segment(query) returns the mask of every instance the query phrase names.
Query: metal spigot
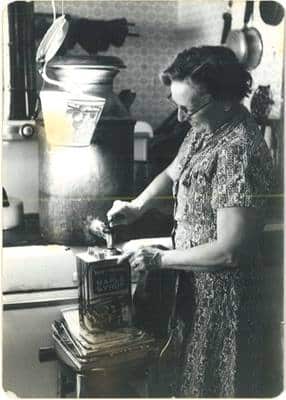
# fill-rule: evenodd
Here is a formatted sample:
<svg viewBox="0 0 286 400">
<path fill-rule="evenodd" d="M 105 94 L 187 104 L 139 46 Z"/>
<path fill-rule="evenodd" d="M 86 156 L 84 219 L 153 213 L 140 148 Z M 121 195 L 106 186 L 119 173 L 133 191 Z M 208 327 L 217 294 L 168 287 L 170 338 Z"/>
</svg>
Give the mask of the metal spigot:
<svg viewBox="0 0 286 400">
<path fill-rule="evenodd" d="M 114 246 L 114 229 L 107 223 L 109 222 L 104 222 L 97 219 L 94 219 L 91 223 L 89 227 L 89 232 L 93 235 L 101 239 L 105 240 L 106 244 L 106 249 L 105 253 L 109 255 L 116 255 L 121 253 Z M 88 254 L 94 254 L 94 252 L 91 247 Z M 98 253 L 98 250 L 95 251 Z"/>
<path fill-rule="evenodd" d="M 106 224 L 105 225 L 103 231 L 105 237 L 107 248 L 108 249 L 114 249 L 114 240 L 113 233 L 114 233 L 112 228 L 110 227 L 108 223 Z"/>
<path fill-rule="evenodd" d="M 107 223 L 106 222 L 104 230 L 105 238 L 107 246 L 107 251 L 109 255 L 116 255 L 121 254 L 121 250 L 120 252 L 114 245 L 114 228 L 110 227 L 111 226 Z"/>
</svg>

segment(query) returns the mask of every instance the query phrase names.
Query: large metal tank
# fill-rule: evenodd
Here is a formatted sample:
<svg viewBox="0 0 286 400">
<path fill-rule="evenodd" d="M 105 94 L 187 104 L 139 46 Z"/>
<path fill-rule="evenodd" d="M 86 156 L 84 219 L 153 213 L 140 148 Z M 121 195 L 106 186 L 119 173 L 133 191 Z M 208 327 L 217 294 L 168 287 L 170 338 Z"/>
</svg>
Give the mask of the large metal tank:
<svg viewBox="0 0 286 400">
<path fill-rule="evenodd" d="M 127 110 L 113 91 L 113 81 L 115 76 L 124 65 L 119 58 L 106 56 L 97 56 L 93 57 L 56 58 L 49 64 L 49 75 L 65 86 L 61 87 L 46 84 L 41 93 L 41 99 L 45 128 L 39 136 L 40 172 L 39 209 L 41 233 L 49 242 L 67 244 L 91 244 L 93 240 L 88 231 L 89 219 L 94 218 L 106 219 L 106 213 L 115 199 L 123 199 L 130 198 L 133 193 L 133 137 L 134 123 Z M 86 130 L 77 124 L 77 119 L 81 119 L 81 114 L 75 114 L 73 125 L 73 134 L 69 134 L 69 127 L 66 123 L 66 113 L 70 111 L 64 102 L 66 96 L 73 99 L 77 108 L 83 96 L 88 98 L 88 103 L 92 108 L 99 98 L 104 99 L 105 103 L 96 127 L 88 124 Z M 69 92 L 70 85 L 73 92 Z"/>
</svg>

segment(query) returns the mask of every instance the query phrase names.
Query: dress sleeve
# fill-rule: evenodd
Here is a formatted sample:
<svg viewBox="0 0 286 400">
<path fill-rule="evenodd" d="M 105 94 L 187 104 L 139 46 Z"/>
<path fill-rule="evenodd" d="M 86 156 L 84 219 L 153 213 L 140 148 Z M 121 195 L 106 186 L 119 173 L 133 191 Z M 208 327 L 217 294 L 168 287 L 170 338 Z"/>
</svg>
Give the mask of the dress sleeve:
<svg viewBox="0 0 286 400">
<path fill-rule="evenodd" d="M 169 177 L 174 181 L 177 179 L 177 174 L 178 164 L 177 157 L 176 157 L 167 168 L 166 171 Z"/>
<path fill-rule="evenodd" d="M 212 199 L 211 204 L 213 209 L 228 207 L 254 207 L 259 208 L 264 207 L 266 201 L 269 196 L 272 171 L 272 163 L 266 146 L 262 141 L 254 150 L 250 152 L 246 145 L 241 143 L 228 145 L 226 148 L 221 149 L 217 157 L 217 168 L 213 178 L 212 193 Z"/>
</svg>

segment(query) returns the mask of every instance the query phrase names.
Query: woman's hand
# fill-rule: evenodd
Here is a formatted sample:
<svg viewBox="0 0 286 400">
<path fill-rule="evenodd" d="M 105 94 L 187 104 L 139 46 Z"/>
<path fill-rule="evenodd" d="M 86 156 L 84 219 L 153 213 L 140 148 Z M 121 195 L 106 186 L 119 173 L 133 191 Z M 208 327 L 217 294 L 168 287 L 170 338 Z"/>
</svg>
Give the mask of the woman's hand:
<svg viewBox="0 0 286 400">
<path fill-rule="evenodd" d="M 130 264 L 133 271 L 137 273 L 151 271 L 160 269 L 162 266 L 162 255 L 164 251 L 161 250 L 157 247 L 143 247 L 138 250 L 134 252 L 131 251 L 124 254 L 118 259 L 118 263 L 124 262 L 122 261 L 128 260 Z"/>
<path fill-rule="evenodd" d="M 111 227 L 118 225 L 125 225 L 130 224 L 140 217 L 140 209 L 133 203 L 135 202 L 129 202 L 117 200 L 115 200 L 112 207 L 107 213 L 107 218 Z"/>
</svg>

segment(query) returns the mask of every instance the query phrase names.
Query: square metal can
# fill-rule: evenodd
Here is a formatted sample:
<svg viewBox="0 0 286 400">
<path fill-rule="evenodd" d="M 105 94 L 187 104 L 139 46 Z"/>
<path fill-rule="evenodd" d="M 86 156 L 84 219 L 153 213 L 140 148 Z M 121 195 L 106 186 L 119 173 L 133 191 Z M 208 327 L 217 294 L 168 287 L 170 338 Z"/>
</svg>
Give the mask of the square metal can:
<svg viewBox="0 0 286 400">
<path fill-rule="evenodd" d="M 77 269 L 79 280 L 79 317 L 81 327 L 92 332 L 97 332 L 116 329 L 131 326 L 132 320 L 131 272 L 129 263 L 125 262 L 117 264 L 118 256 L 112 256 L 101 259 L 97 256 L 86 253 L 77 254 Z"/>
</svg>

